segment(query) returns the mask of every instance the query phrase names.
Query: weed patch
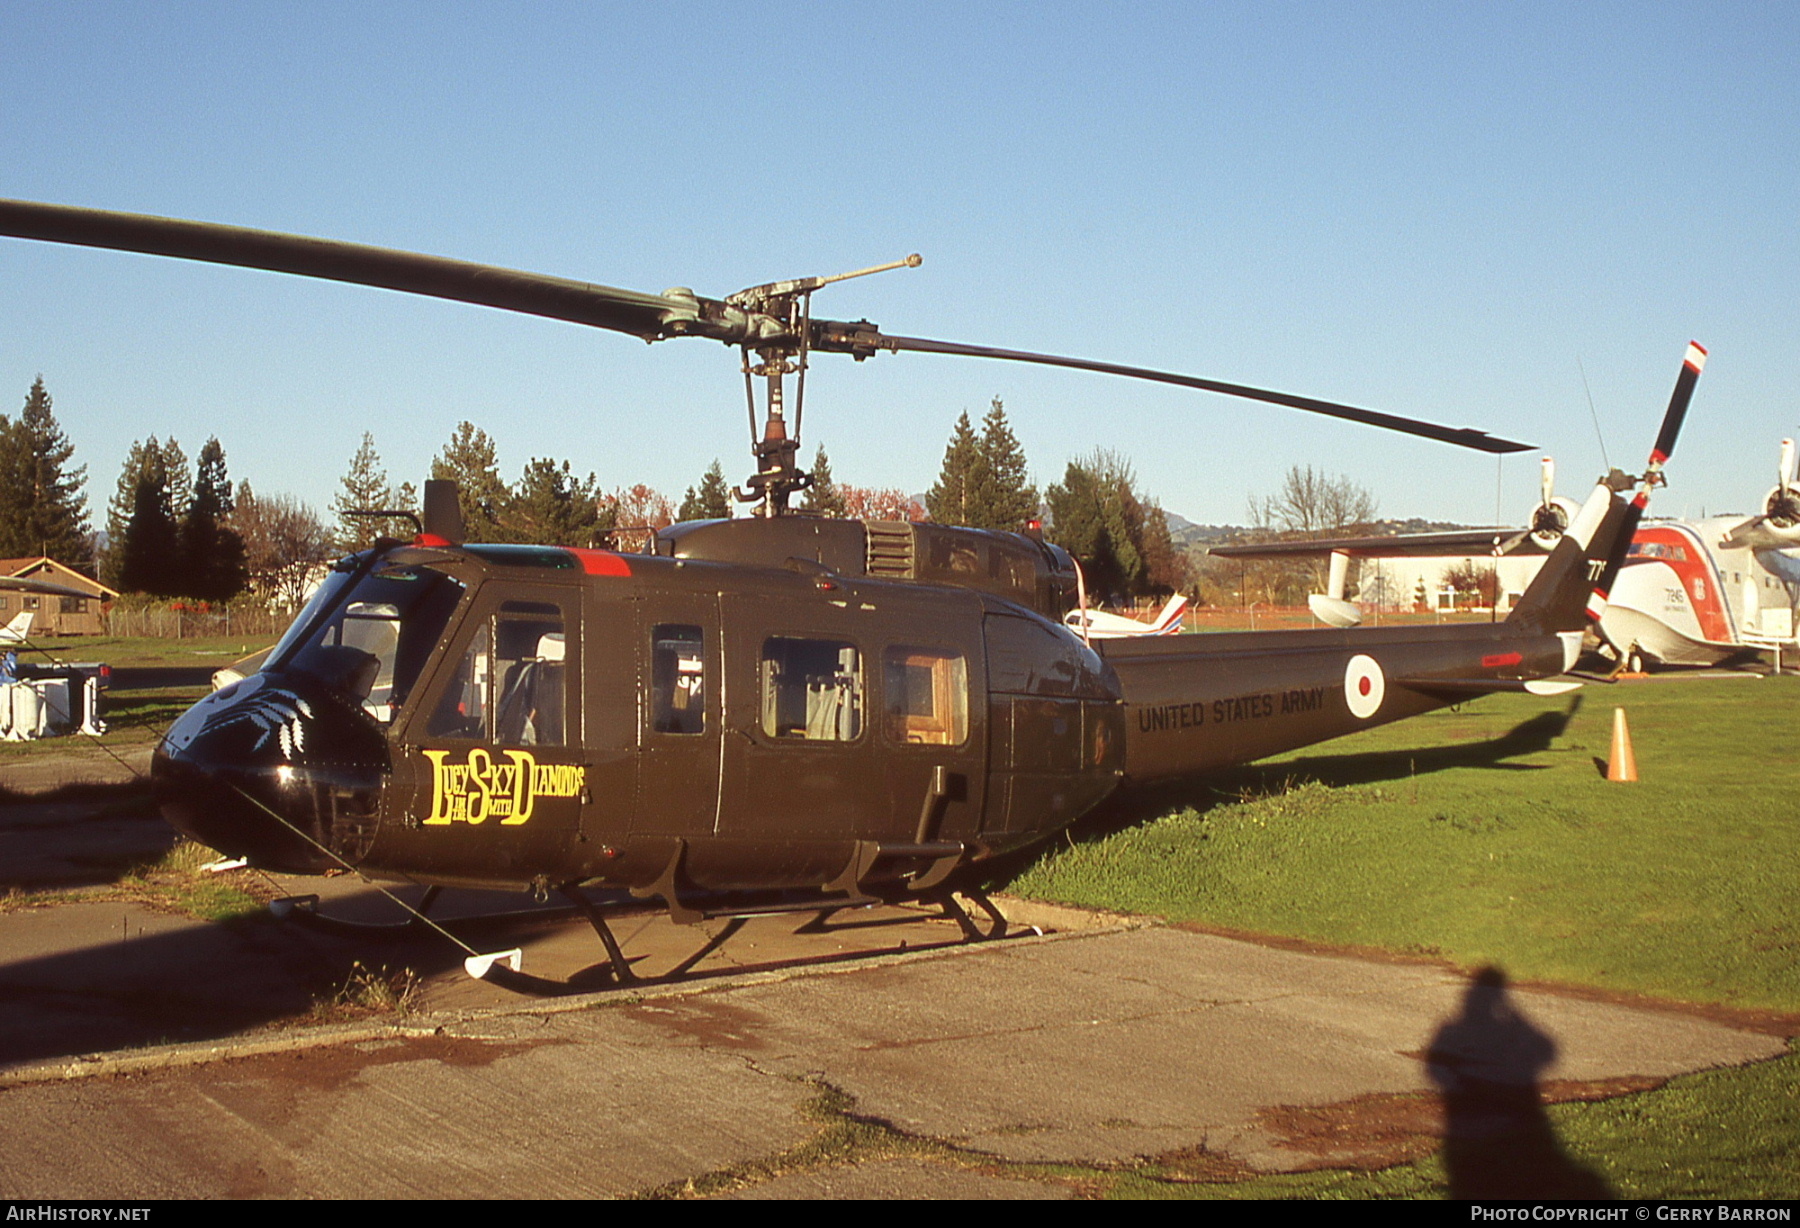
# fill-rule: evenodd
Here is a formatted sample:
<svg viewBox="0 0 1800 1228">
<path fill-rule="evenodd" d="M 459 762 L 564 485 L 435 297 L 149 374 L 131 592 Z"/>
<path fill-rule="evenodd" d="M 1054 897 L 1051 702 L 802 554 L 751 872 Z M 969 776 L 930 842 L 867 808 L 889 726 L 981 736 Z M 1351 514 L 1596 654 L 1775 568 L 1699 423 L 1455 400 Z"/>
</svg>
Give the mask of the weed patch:
<svg viewBox="0 0 1800 1228">
<path fill-rule="evenodd" d="M 316 999 L 311 1016 L 313 1023 L 328 1023 L 390 1015 L 404 1016 L 412 1013 L 421 983 L 419 975 L 410 968 L 390 969 L 386 964 L 375 968 L 359 961 L 354 962 L 345 980 L 328 995 Z"/>
</svg>

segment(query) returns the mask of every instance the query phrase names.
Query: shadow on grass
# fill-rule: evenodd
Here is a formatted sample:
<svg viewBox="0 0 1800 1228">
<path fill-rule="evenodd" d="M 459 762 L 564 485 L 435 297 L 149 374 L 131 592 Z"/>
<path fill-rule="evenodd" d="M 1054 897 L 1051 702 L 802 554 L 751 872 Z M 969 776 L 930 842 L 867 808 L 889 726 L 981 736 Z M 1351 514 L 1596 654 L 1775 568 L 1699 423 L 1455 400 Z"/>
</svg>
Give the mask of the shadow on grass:
<svg viewBox="0 0 1800 1228">
<path fill-rule="evenodd" d="M 1506 771 L 1541 771 L 1542 765 L 1511 763 L 1512 758 L 1547 751 L 1565 732 L 1581 707 L 1581 696 L 1573 696 L 1564 711 L 1543 712 L 1526 719 L 1499 736 L 1475 742 L 1401 750 L 1311 756 L 1242 765 L 1198 779 L 1157 786 L 1124 789 L 1070 826 L 1060 838 L 1079 844 L 1101 838 L 1184 809 L 1203 813 L 1215 807 L 1283 793 L 1302 783 L 1314 782 L 1333 787 L 1395 781 L 1460 768 Z M 1003 889 L 1044 854 L 1045 845 L 1037 845 L 982 864 L 983 882 L 989 890 Z"/>
</svg>

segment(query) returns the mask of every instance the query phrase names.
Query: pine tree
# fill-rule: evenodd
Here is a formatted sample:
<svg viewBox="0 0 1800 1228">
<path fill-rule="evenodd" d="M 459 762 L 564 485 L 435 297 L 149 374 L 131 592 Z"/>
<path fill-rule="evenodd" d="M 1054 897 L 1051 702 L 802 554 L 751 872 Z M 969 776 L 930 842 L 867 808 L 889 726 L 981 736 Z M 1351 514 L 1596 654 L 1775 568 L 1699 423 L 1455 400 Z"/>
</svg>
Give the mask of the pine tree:
<svg viewBox="0 0 1800 1228">
<path fill-rule="evenodd" d="M 145 592 L 161 596 L 179 595 L 184 588 L 178 526 L 170 500 L 170 486 L 164 451 L 147 447 L 132 493 L 132 508 L 119 549 L 118 587 L 125 591 Z"/>
<path fill-rule="evenodd" d="M 981 462 L 976 507 L 972 509 L 972 518 L 964 522 L 972 527 L 1016 531 L 1038 516 L 1039 502 L 1036 488 L 1029 484 L 1027 462 L 1022 448 L 1011 430 L 1000 398 L 995 397 L 985 418 L 978 447 Z"/>
<path fill-rule="evenodd" d="M 175 438 L 171 437 L 162 445 L 163 470 L 166 476 L 169 505 L 178 522 L 185 515 L 193 497 L 192 469 L 184 450 Z"/>
<path fill-rule="evenodd" d="M 134 441 L 123 464 L 113 495 L 108 502 L 105 535 L 108 542 L 100 560 L 100 580 L 111 587 L 124 590 L 123 569 L 127 531 L 133 515 L 139 482 L 150 472 L 163 473 L 162 447 L 153 435 L 146 441 Z"/>
<path fill-rule="evenodd" d="M 0 414 L 0 558 L 27 554 L 20 544 L 27 505 L 22 493 L 26 490 L 25 473 L 27 466 L 26 436 L 22 424 L 16 424 L 4 414 Z"/>
<path fill-rule="evenodd" d="M 1148 575 L 1144 547 L 1146 512 L 1135 491 L 1135 477 L 1129 464 L 1114 453 L 1101 450 L 1068 464 L 1063 482 L 1049 487 L 1044 494 L 1052 514 L 1051 539 L 1076 556 L 1084 570 L 1089 599 L 1136 595 L 1147 591 Z"/>
<path fill-rule="evenodd" d="M 44 554 L 70 566 L 84 569 L 92 565 L 85 495 L 86 466 L 69 468 L 75 450 L 55 419 L 49 394 L 40 375 L 31 387 L 17 423 L 0 416 L 0 555 L 17 556 Z"/>
<path fill-rule="evenodd" d="M 180 525 L 179 536 L 184 595 L 208 601 L 228 601 L 243 590 L 247 574 L 243 539 L 226 523 L 233 509 L 232 486 L 227 477 L 224 452 L 216 437 L 210 438 L 200 451 L 192 500 Z"/>
<path fill-rule="evenodd" d="M 1145 580 L 1148 591 L 1161 595 L 1190 590 L 1194 583 L 1194 571 L 1188 556 L 1175 545 L 1169 527 L 1166 513 L 1157 501 L 1152 500 L 1144 504 L 1142 551 L 1145 563 Z"/>
<path fill-rule="evenodd" d="M 980 442 L 975 434 L 966 411 L 959 416 L 946 450 L 939 480 L 926 494 L 926 508 L 931 520 L 960 525 L 969 524 L 984 464 L 981 454 Z"/>
<path fill-rule="evenodd" d="M 567 460 L 559 464 L 548 458 L 534 458 L 527 464 L 504 513 L 503 527 L 508 538 L 524 542 L 569 546 L 590 546 L 608 525 L 601 525 L 597 480 L 591 472 L 585 479 L 576 479 Z"/>
<path fill-rule="evenodd" d="M 459 424 L 450 441 L 433 461 L 431 471 L 432 479 L 457 481 L 466 538 L 469 542 L 499 541 L 503 535 L 501 523 L 510 494 L 498 471 L 496 446 L 489 435 L 465 420 Z"/>
<path fill-rule="evenodd" d="M 392 497 L 387 474 L 376 449 L 372 433 L 365 431 L 359 448 L 351 460 L 349 469 L 340 480 L 340 492 L 332 502 L 332 511 L 336 519 L 335 541 L 338 548 L 347 552 L 355 552 L 371 548 L 384 531 L 392 531 L 379 518 L 351 515 L 357 511 L 390 510 Z"/>
<path fill-rule="evenodd" d="M 817 514 L 834 518 L 844 518 L 848 513 L 845 502 L 833 479 L 828 457 L 822 445 L 817 448 L 810 475 L 812 480 L 806 491 L 802 507 Z"/>
<path fill-rule="evenodd" d="M 697 489 L 689 487 L 678 513 L 678 520 L 724 519 L 731 517 L 732 491 L 725 479 L 720 462 L 716 458 L 704 475 Z"/>
</svg>

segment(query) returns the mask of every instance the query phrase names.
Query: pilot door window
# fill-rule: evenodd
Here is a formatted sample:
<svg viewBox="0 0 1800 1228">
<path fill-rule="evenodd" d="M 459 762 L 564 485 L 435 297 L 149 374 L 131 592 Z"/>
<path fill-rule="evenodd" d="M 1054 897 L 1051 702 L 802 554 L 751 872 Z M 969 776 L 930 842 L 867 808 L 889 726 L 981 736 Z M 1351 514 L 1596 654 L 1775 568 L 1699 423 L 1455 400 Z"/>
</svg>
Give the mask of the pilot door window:
<svg viewBox="0 0 1800 1228">
<path fill-rule="evenodd" d="M 483 621 L 471 639 L 426 729 L 429 736 L 479 740 L 519 746 L 565 746 L 566 638 L 561 610 L 553 604 L 507 601 L 492 619 Z"/>
<path fill-rule="evenodd" d="M 683 735 L 705 734 L 705 648 L 702 628 L 690 625 L 661 624 L 654 627 L 652 633 L 652 664 L 651 729 L 657 733 Z"/>
<path fill-rule="evenodd" d="M 774 738 L 819 741 L 851 741 L 861 736 L 863 715 L 863 680 L 860 654 L 854 645 L 845 642 L 773 636 L 765 641 L 762 657 L 762 727 L 765 734 Z"/>
<path fill-rule="evenodd" d="M 883 675 L 885 726 L 889 738 L 907 744 L 956 746 L 965 742 L 967 727 L 967 673 L 964 658 L 959 654 L 908 646 L 895 646 L 885 651 Z"/>
<path fill-rule="evenodd" d="M 380 722 L 390 723 L 400 710 L 464 590 L 462 584 L 427 568 L 393 568 L 365 576 L 346 592 L 349 580 L 335 577 L 320 589 L 326 609 L 322 620 L 308 616 L 322 609 L 319 596 L 294 627 L 312 627 L 312 633 L 303 643 L 291 638 L 297 633 L 292 628 L 269 657 L 276 667 L 306 673 L 359 703 L 365 712 Z"/>
</svg>

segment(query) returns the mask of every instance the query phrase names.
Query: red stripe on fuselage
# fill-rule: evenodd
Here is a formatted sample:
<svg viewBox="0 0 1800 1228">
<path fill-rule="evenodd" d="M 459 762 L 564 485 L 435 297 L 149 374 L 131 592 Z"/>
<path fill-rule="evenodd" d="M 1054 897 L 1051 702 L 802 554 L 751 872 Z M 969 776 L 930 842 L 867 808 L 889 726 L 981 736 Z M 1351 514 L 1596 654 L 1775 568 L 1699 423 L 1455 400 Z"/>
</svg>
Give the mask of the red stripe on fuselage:
<svg viewBox="0 0 1800 1228">
<path fill-rule="evenodd" d="M 1664 553 L 1652 559 L 1641 555 L 1635 557 L 1666 564 L 1679 578 L 1697 618 L 1703 638 L 1709 641 L 1723 643 L 1731 641 L 1730 622 L 1724 606 L 1720 584 L 1708 554 L 1697 535 L 1674 526 L 1640 527 L 1634 537 L 1634 544 L 1653 544 L 1664 548 Z"/>
<path fill-rule="evenodd" d="M 629 564 L 621 555 L 610 552 L 581 548 L 569 548 L 568 552 L 577 559 L 586 574 L 613 577 L 628 577 L 632 574 Z"/>
</svg>

